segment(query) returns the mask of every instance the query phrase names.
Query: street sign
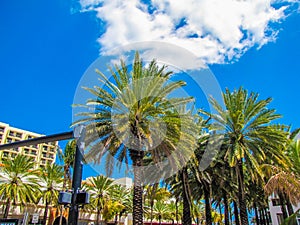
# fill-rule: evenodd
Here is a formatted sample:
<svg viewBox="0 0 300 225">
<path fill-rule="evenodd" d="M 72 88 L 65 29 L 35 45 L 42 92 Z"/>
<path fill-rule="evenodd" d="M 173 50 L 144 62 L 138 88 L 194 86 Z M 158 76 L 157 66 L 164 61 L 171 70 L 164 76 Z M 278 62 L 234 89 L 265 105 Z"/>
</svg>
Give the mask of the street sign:
<svg viewBox="0 0 300 225">
<path fill-rule="evenodd" d="M 33 224 L 38 223 L 39 219 L 39 214 L 38 213 L 34 213 L 32 216 L 32 220 L 31 223 L 35 223 Z"/>
</svg>

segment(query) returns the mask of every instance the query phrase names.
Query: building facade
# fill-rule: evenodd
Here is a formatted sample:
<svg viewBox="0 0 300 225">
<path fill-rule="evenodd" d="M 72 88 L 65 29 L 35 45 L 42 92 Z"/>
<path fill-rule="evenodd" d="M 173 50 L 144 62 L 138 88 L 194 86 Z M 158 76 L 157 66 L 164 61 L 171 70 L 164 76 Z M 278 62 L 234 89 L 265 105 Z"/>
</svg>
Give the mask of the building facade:
<svg viewBox="0 0 300 225">
<path fill-rule="evenodd" d="M 40 167 L 44 167 L 47 163 L 52 165 L 55 161 L 58 145 L 58 141 L 55 142 L 51 142 L 21 147 L 11 149 L 7 149 L 0 151 L 0 158 L 5 158 L 9 157 L 14 158 L 18 154 L 22 154 L 32 158 L 35 163 L 36 168 Z M 35 138 L 43 136 L 44 135 L 13 127 L 6 123 L 0 122 L 0 144 L 4 144 Z"/>
<path fill-rule="evenodd" d="M 280 201 L 278 196 L 274 194 L 273 193 L 270 197 L 269 195 L 269 211 L 272 225 L 280 225 L 284 221 L 283 214 L 281 208 Z M 293 204 L 293 209 L 295 213 L 300 207 L 300 204 L 299 202 L 296 206 L 294 205 Z M 297 224 L 300 225 L 300 216 L 297 216 Z M 285 206 L 287 212 L 289 212 L 285 204 Z"/>
</svg>

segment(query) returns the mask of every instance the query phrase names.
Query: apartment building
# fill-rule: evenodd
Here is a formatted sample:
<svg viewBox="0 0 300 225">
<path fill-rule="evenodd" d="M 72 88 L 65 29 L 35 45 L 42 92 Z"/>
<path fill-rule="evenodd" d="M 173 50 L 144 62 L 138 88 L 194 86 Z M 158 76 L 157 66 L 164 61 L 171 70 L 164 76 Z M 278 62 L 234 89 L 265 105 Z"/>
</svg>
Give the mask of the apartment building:
<svg viewBox="0 0 300 225">
<path fill-rule="evenodd" d="M 21 147 L 11 149 L 7 149 L 0 151 L 0 159 L 8 157 L 14 158 L 18 154 L 22 154 L 32 158 L 36 162 L 35 166 L 36 168 L 45 166 L 47 163 L 52 164 L 55 162 L 56 154 L 57 152 L 58 142 L 49 142 L 40 144 Z M 30 139 L 40 137 L 44 135 L 39 134 L 25 130 L 10 126 L 11 125 L 1 122 L 0 123 L 0 144 L 12 143 L 12 142 Z"/>
<path fill-rule="evenodd" d="M 269 202 L 269 211 L 272 225 L 278 225 L 282 224 L 284 220 L 283 218 L 283 214 L 281 208 L 280 201 L 278 196 L 274 194 L 273 194 L 268 198 Z M 295 207 L 293 204 L 293 209 L 295 213 L 299 208 L 300 210 L 300 203 L 298 203 Z M 298 216 L 297 217 L 297 224 L 300 225 L 300 215 Z M 285 207 L 287 212 L 288 212 L 286 205 Z"/>
</svg>

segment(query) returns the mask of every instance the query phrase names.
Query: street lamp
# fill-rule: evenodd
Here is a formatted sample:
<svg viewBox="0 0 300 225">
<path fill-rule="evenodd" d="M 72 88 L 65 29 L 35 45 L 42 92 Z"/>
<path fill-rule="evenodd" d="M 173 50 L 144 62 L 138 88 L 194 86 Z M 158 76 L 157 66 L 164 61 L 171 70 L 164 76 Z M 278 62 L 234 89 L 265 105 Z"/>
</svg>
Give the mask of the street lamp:
<svg viewBox="0 0 300 225">
<path fill-rule="evenodd" d="M 74 167 L 72 185 L 72 190 L 71 197 L 69 193 L 69 200 L 64 199 L 66 198 L 68 194 L 65 195 L 65 197 L 61 193 L 59 197 L 61 201 L 70 201 L 70 210 L 68 220 L 68 225 L 77 225 L 78 221 L 79 205 L 84 204 L 89 204 L 89 197 L 88 193 L 82 192 L 80 191 L 82 178 L 83 158 L 85 132 L 85 127 L 82 125 L 75 127 L 73 132 L 68 132 L 50 135 L 16 142 L 0 145 L 0 150 L 15 148 L 25 146 L 38 144 L 62 140 L 66 140 L 74 138 L 76 139 L 76 148 L 74 162 Z"/>
</svg>

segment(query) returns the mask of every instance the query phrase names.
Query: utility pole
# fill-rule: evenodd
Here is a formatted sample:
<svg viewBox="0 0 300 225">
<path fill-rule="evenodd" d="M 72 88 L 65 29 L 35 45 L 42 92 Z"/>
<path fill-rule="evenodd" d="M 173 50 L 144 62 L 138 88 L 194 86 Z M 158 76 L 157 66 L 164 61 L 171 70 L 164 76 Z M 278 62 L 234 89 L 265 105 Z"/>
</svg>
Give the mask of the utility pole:
<svg viewBox="0 0 300 225">
<path fill-rule="evenodd" d="M 83 157 L 83 153 L 85 145 L 84 141 L 85 137 L 85 128 L 82 124 L 74 129 L 74 137 L 76 140 L 76 147 L 74 163 L 74 167 L 72 183 L 72 196 L 71 203 L 68 220 L 68 225 L 77 225 L 78 221 L 79 211 L 79 206 L 76 201 L 77 195 L 81 187 L 82 176 L 83 162 L 82 163 Z"/>
<path fill-rule="evenodd" d="M 70 210 L 68 220 L 68 225 L 77 225 L 78 221 L 79 209 L 79 205 L 77 201 L 76 202 L 77 195 L 81 187 L 82 176 L 83 162 L 83 155 L 85 144 L 84 145 L 85 133 L 85 126 L 81 125 L 74 128 L 74 131 L 50 135 L 16 142 L 0 145 L 0 150 L 15 148 L 25 146 L 44 143 L 55 141 L 64 140 L 75 138 L 76 140 L 76 148 L 74 162 L 74 167 L 72 185 L 72 197 L 70 206 Z"/>
</svg>

